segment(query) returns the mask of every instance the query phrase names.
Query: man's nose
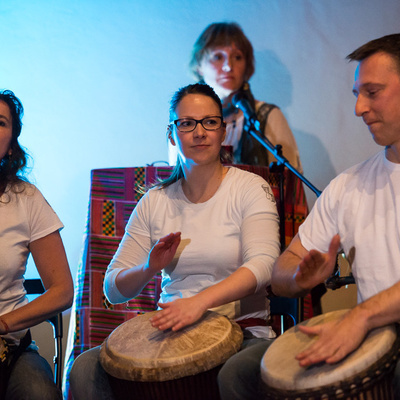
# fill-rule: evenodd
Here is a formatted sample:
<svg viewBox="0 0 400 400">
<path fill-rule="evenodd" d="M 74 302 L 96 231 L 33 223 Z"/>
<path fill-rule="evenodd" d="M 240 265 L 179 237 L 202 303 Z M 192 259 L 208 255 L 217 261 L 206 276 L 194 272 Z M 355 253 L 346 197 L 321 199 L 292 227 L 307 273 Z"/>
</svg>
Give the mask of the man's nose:
<svg viewBox="0 0 400 400">
<path fill-rule="evenodd" d="M 366 112 L 369 110 L 368 100 L 363 96 L 358 94 L 355 106 L 355 115 L 359 117 L 360 117 Z"/>
</svg>

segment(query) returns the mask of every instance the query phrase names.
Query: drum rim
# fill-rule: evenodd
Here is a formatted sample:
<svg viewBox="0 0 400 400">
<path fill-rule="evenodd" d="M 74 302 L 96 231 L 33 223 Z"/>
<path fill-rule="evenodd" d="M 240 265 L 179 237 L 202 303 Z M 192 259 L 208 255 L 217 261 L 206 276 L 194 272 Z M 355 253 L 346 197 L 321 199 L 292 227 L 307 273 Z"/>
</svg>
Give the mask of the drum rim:
<svg viewBox="0 0 400 400">
<path fill-rule="evenodd" d="M 125 380 L 144 382 L 159 382 L 182 378 L 183 377 L 193 375 L 191 371 L 196 370 L 195 374 L 207 371 L 220 365 L 239 350 L 243 339 L 243 334 L 239 325 L 225 316 L 212 311 L 208 311 L 203 318 L 204 321 L 207 318 L 224 318 L 229 322 L 230 330 L 226 335 L 225 341 L 213 345 L 214 359 L 209 358 L 206 362 L 198 355 L 202 352 L 197 351 L 199 354 L 193 353 L 193 357 L 185 362 L 184 366 L 181 364 L 172 365 L 170 364 L 166 365 L 161 363 L 155 366 L 144 363 L 144 365 L 129 366 L 129 361 L 125 360 L 119 365 L 116 364 L 114 358 L 110 357 L 111 352 L 107 347 L 107 341 L 112 334 L 112 332 L 104 341 L 101 346 L 100 355 L 100 362 L 107 373 L 117 378 Z M 219 348 L 224 348 L 224 352 L 217 352 Z M 150 313 L 146 313 L 147 319 Z"/>
<path fill-rule="evenodd" d="M 368 367 L 350 377 L 338 381 L 338 382 L 314 388 L 289 390 L 275 388 L 263 383 L 264 390 L 266 390 L 264 400 L 282 400 L 282 398 L 299 400 L 313 398 L 320 398 L 323 396 L 329 396 L 325 398 L 337 398 L 332 396 L 353 396 L 369 390 L 382 381 L 386 380 L 390 377 L 392 379 L 392 373 L 395 369 L 396 363 L 400 358 L 400 323 L 394 324 L 396 333 L 396 337 L 389 352 L 388 352 Z"/>
<path fill-rule="evenodd" d="M 353 377 L 372 365 L 379 359 L 390 351 L 397 337 L 394 325 L 390 324 L 370 331 L 356 350 L 350 353 L 338 363 L 332 364 L 322 362 L 309 368 L 303 368 L 294 360 L 294 355 L 308 348 L 318 338 L 302 333 L 296 325 L 282 335 L 268 348 L 263 357 L 260 365 L 262 380 L 268 385 L 277 389 L 289 390 L 293 391 L 302 389 L 311 390 L 317 387 L 326 387 L 338 381 Z M 342 318 L 349 310 L 337 310 L 316 316 L 300 323 L 299 325 L 314 326 L 330 322 L 335 322 Z"/>
</svg>

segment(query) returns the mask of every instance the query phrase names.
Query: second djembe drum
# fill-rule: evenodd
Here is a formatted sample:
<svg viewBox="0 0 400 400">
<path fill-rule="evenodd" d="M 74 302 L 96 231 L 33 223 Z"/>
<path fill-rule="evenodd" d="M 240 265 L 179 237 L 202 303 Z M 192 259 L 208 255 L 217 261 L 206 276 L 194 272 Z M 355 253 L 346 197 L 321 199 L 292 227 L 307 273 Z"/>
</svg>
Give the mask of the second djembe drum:
<svg viewBox="0 0 400 400">
<path fill-rule="evenodd" d="M 221 366 L 227 359 L 238 351 L 243 339 L 241 328 L 234 322 L 216 313 L 208 311 L 199 322 L 176 332 L 170 330 L 160 331 L 152 326 L 149 320 L 155 312 L 147 313 L 136 317 L 124 323 L 114 330 L 103 343 L 100 354 L 100 361 L 103 367 L 109 375 L 112 388 L 117 398 L 162 400 L 173 399 L 205 399 L 209 400 L 219 399 L 217 383 L 217 374 Z"/>
</svg>

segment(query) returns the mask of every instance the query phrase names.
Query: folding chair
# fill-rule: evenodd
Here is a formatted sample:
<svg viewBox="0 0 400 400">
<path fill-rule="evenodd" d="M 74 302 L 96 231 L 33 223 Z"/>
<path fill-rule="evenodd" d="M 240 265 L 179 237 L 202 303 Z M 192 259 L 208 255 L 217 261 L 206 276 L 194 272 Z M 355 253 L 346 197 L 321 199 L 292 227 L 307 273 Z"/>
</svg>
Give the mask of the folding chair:
<svg viewBox="0 0 400 400">
<path fill-rule="evenodd" d="M 55 343 L 55 354 L 53 358 L 55 383 L 61 390 L 62 380 L 62 347 L 63 327 L 62 314 L 61 312 L 56 315 L 52 317 L 47 320 L 52 326 L 54 335 Z M 25 279 L 24 286 L 26 291 L 28 295 L 35 294 L 41 294 L 45 292 L 41 279 Z"/>
</svg>

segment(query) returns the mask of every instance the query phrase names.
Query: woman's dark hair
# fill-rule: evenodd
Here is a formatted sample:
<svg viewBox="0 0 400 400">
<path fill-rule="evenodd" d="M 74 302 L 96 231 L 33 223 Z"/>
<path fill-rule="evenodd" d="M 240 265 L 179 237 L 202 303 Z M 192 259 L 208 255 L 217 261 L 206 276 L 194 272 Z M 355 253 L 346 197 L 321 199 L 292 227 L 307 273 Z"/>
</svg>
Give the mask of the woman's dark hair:
<svg viewBox="0 0 400 400">
<path fill-rule="evenodd" d="M 27 163 L 27 154 L 18 142 L 18 138 L 21 132 L 22 126 L 22 118 L 24 111 L 21 101 L 16 97 L 12 91 L 8 90 L 0 91 L 0 100 L 7 104 L 8 108 L 9 108 L 12 120 L 12 136 L 10 146 L 11 154 L 6 154 L 0 161 L 0 194 L 4 193 L 7 185 L 13 186 L 17 183 L 25 179 L 20 176 Z"/>
<path fill-rule="evenodd" d="M 197 69 L 206 53 L 216 47 L 223 46 L 230 46 L 233 42 L 243 54 L 246 62 L 245 81 L 248 81 L 254 73 L 255 69 L 253 46 L 244 33 L 240 26 L 234 22 L 223 22 L 219 23 L 212 23 L 203 31 L 193 46 L 189 67 L 191 72 L 195 78 L 200 81 L 202 78 Z"/>
<path fill-rule="evenodd" d="M 174 119 L 175 113 L 177 108 L 179 104 L 186 95 L 193 94 L 200 94 L 209 97 L 214 100 L 218 107 L 220 112 L 220 116 L 222 117 L 222 105 L 220 99 L 213 89 L 209 85 L 202 83 L 196 83 L 181 88 L 175 92 L 171 99 L 170 103 L 169 116 L 170 122 Z M 178 155 L 176 164 L 169 178 L 155 184 L 154 187 L 165 188 L 169 186 L 183 177 L 183 171 L 181 161 Z"/>
</svg>

